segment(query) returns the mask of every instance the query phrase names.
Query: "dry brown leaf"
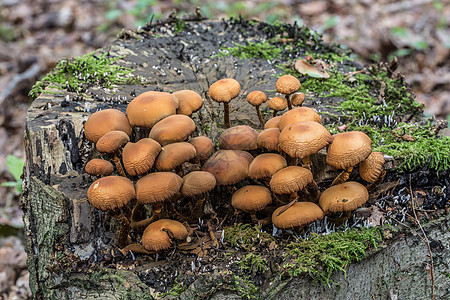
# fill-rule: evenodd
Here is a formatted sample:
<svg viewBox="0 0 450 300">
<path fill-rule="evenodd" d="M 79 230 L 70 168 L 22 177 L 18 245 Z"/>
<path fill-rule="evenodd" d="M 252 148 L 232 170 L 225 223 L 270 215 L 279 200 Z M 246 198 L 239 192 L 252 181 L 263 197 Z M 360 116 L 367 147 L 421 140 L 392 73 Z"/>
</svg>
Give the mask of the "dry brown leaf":
<svg viewBox="0 0 450 300">
<path fill-rule="evenodd" d="M 314 78 L 330 78 L 329 74 L 325 71 L 318 71 L 320 70 L 305 60 L 301 59 L 298 59 L 295 63 L 294 68 L 299 72 L 304 75 L 307 75 Z"/>
</svg>

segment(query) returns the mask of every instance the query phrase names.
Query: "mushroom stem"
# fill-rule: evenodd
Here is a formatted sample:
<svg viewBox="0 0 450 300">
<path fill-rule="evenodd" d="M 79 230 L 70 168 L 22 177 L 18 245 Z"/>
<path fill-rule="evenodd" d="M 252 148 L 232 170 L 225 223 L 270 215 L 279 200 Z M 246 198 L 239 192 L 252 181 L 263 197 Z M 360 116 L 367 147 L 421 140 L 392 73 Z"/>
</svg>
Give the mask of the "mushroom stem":
<svg viewBox="0 0 450 300">
<path fill-rule="evenodd" d="M 273 110 L 273 114 L 272 117 L 276 117 L 277 115 L 278 110 L 277 112 L 277 110 Z"/>
<path fill-rule="evenodd" d="M 378 178 L 372 183 L 366 186 L 366 187 L 368 191 L 369 192 L 373 191 L 383 180 L 386 174 L 386 172 L 387 171 L 383 170 Z"/>
<path fill-rule="evenodd" d="M 315 202 L 317 202 L 318 201 L 320 192 L 317 183 L 314 181 L 311 182 L 311 183 L 307 185 L 308 199 L 308 201 Z"/>
<path fill-rule="evenodd" d="M 255 212 L 254 212 L 250 214 L 252 219 L 252 222 L 259 225 L 264 226 L 269 225 L 271 222 L 271 216 L 269 216 L 263 219 L 258 219 Z"/>
<path fill-rule="evenodd" d="M 349 176 L 353 169 L 353 167 L 350 167 L 346 170 L 345 170 L 338 175 L 334 180 L 331 185 L 332 186 L 343 183 L 348 180 Z"/>
<path fill-rule="evenodd" d="M 131 220 L 132 222 L 136 222 L 142 220 L 143 211 L 144 207 L 144 205 L 138 202 L 137 201 L 132 211 L 131 216 Z"/>
<path fill-rule="evenodd" d="M 255 106 L 258 117 L 260 123 L 261 129 L 264 129 L 265 122 L 264 121 L 262 115 L 260 111 L 259 106 Z"/>
<path fill-rule="evenodd" d="M 115 153 L 113 154 L 112 155 L 111 160 L 112 160 L 116 167 L 117 171 L 120 176 L 126 177 L 126 175 L 121 162 L 117 155 Z"/>
<path fill-rule="evenodd" d="M 225 128 L 230 128 L 231 126 L 230 121 L 229 110 L 229 106 L 228 102 L 223 102 L 224 106 L 224 124 Z"/>
<path fill-rule="evenodd" d="M 207 221 L 206 223 L 208 230 L 209 235 L 212 241 L 212 244 L 214 248 L 218 248 L 219 247 L 219 243 L 214 233 L 213 228 L 210 222 L 211 221 Z"/>
<path fill-rule="evenodd" d="M 340 215 L 342 216 L 336 217 L 330 216 L 328 217 L 328 221 L 338 226 L 342 224 L 347 220 L 349 219 L 351 215 L 351 211 L 347 211 L 349 212 L 344 212 Z"/>
<path fill-rule="evenodd" d="M 286 100 L 288 105 L 288 110 L 291 110 L 292 108 L 292 104 L 290 100 L 290 94 L 286 94 L 285 97 Z"/>
<path fill-rule="evenodd" d="M 146 250 L 142 244 L 137 243 L 133 243 L 133 244 L 128 245 L 124 248 L 118 250 L 123 254 L 121 255 L 127 256 L 130 252 L 145 254 L 153 254 L 156 252 L 154 251 L 150 251 Z"/>
<path fill-rule="evenodd" d="M 178 176 L 183 177 L 184 173 L 182 165 L 179 165 L 175 167 L 175 171 Z"/>
<path fill-rule="evenodd" d="M 162 209 L 162 205 L 159 201 L 158 203 L 154 203 L 152 209 L 153 209 L 152 216 L 149 218 L 139 221 L 133 222 L 130 224 L 132 229 L 135 231 L 142 231 L 149 225 L 160 218 L 161 213 Z"/>
<path fill-rule="evenodd" d="M 184 216 L 176 210 L 172 202 L 165 202 L 165 205 L 170 213 L 173 213 L 170 216 L 173 218 L 182 222 L 186 221 L 186 217 Z"/>
<path fill-rule="evenodd" d="M 203 213 L 203 208 L 205 200 L 205 199 L 204 195 L 202 198 L 197 200 L 193 208 L 192 209 L 191 214 L 193 219 L 195 220 L 201 217 Z"/>
<path fill-rule="evenodd" d="M 309 155 L 308 156 L 301 158 L 302 163 L 302 167 L 307 168 L 305 169 L 311 170 L 311 164 L 310 160 Z"/>
<path fill-rule="evenodd" d="M 128 238 L 128 234 L 130 230 L 130 224 L 128 220 L 122 213 L 119 209 L 115 209 L 108 212 L 113 218 L 117 219 L 120 225 L 120 227 L 118 237 L 118 243 L 119 247 L 124 247 L 127 243 Z"/>
<path fill-rule="evenodd" d="M 277 216 L 279 216 L 283 213 L 293 205 L 297 202 L 298 198 L 298 197 L 297 193 L 291 193 L 290 196 L 291 201 L 280 210 Z"/>
</svg>

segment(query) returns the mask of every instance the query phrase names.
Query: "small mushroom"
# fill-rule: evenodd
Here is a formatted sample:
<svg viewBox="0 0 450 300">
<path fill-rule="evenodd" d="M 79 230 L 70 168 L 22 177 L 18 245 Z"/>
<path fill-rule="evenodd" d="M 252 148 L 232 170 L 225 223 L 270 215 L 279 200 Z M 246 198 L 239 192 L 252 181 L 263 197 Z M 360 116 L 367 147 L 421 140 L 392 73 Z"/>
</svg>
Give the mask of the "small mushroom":
<svg viewBox="0 0 450 300">
<path fill-rule="evenodd" d="M 279 129 L 279 124 L 281 117 L 282 116 L 275 116 L 271 118 L 265 123 L 264 129 L 275 128 Z"/>
<path fill-rule="evenodd" d="M 181 223 L 177 221 L 168 219 L 160 219 L 150 224 L 144 231 L 142 237 L 142 244 L 145 249 L 149 251 L 157 251 L 155 252 L 166 250 L 172 247 L 175 243 L 185 241 L 188 236 L 188 231 L 185 226 Z"/>
<path fill-rule="evenodd" d="M 277 79 L 275 86 L 277 91 L 280 93 L 285 95 L 289 111 L 290 110 L 292 109 L 292 105 L 290 99 L 290 95 L 296 92 L 300 89 L 301 85 L 300 81 L 295 77 L 291 75 L 284 75 Z"/>
<path fill-rule="evenodd" d="M 96 145 L 96 149 L 101 153 L 108 153 L 110 156 L 117 169 L 117 172 L 122 176 L 126 176 L 120 159 L 121 155 L 121 149 L 125 144 L 129 142 L 129 136 L 122 131 L 110 131 L 103 136 L 97 141 Z"/>
<path fill-rule="evenodd" d="M 305 99 L 305 94 L 302 92 L 298 92 L 291 95 L 291 99 L 290 99 L 293 106 L 296 106 L 301 107 Z"/>
<path fill-rule="evenodd" d="M 196 150 L 197 154 L 196 159 L 202 164 L 211 156 L 214 151 L 214 145 L 211 139 L 205 136 L 199 136 L 197 137 L 191 138 L 188 142 L 193 145 Z"/>
<path fill-rule="evenodd" d="M 96 144 L 98 140 L 108 132 L 117 130 L 125 132 L 129 136 L 132 130 L 125 114 L 117 109 L 105 109 L 94 113 L 90 116 L 84 125 L 84 132 L 86 139 Z"/>
<path fill-rule="evenodd" d="M 371 184 L 366 187 L 369 192 L 376 188 L 383 180 L 386 173 L 383 168 L 385 161 L 383 152 L 372 152 L 365 160 L 360 163 L 359 167 L 359 171 L 361 178 Z"/>
<path fill-rule="evenodd" d="M 84 169 L 87 174 L 95 176 L 99 178 L 102 176 L 107 176 L 111 175 L 114 171 L 114 167 L 113 166 L 109 161 L 101 159 L 96 158 L 91 160 L 86 164 Z"/>
<path fill-rule="evenodd" d="M 253 150 L 257 149 L 257 140 L 258 132 L 249 126 L 245 125 L 236 126 L 226 129 L 219 137 L 219 149 L 228 150 Z"/>
<path fill-rule="evenodd" d="M 308 107 L 300 107 L 293 109 L 286 112 L 282 115 L 279 121 L 278 127 L 281 132 L 287 126 L 297 122 L 308 121 L 313 121 L 318 123 L 321 124 L 321 118 L 317 112 L 316 112 L 312 109 Z"/>
<path fill-rule="evenodd" d="M 244 179 L 248 176 L 248 168 L 250 163 L 253 159 L 253 156 L 249 153 L 245 151 L 239 150 L 219 150 L 212 155 L 204 164 L 202 170 L 207 171 L 214 175 L 216 179 L 218 185 L 230 185 L 235 184 Z"/>
<path fill-rule="evenodd" d="M 267 97 L 265 93 L 261 91 L 253 91 L 247 95 L 247 102 L 254 106 L 255 106 L 257 114 L 260 124 L 261 128 L 264 128 L 264 121 L 261 113 L 259 107 L 261 104 L 267 101 Z"/>
<path fill-rule="evenodd" d="M 152 168 L 156 159 L 162 148 L 160 144 L 156 141 L 150 138 L 144 138 L 135 143 L 130 142 L 126 144 L 123 149 L 122 156 L 124 167 L 127 173 L 132 176 L 139 176 L 149 172 Z"/>
<path fill-rule="evenodd" d="M 279 97 L 274 97 L 268 100 L 268 107 L 273 110 L 273 117 L 275 117 L 277 116 L 277 112 L 286 109 L 288 105 L 288 103 L 285 98 Z M 264 127 L 267 128 L 269 127 Z"/>
<path fill-rule="evenodd" d="M 244 211 L 250 213 L 253 222 L 259 224 L 266 225 L 270 223 L 270 219 L 258 220 L 256 216 L 256 212 L 263 210 L 267 206 L 272 203 L 272 199 L 270 190 L 266 187 L 255 185 L 248 185 L 241 188 L 234 193 L 232 197 L 231 203 L 234 208 L 239 211 Z"/>
<path fill-rule="evenodd" d="M 296 229 L 309 224 L 316 221 L 324 218 L 324 213 L 320 207 L 314 203 L 310 202 L 297 202 L 286 209 L 288 205 L 280 207 L 273 212 L 272 217 L 272 222 L 276 228 L 281 229 Z M 285 211 L 282 213 L 280 212 Z"/>
<path fill-rule="evenodd" d="M 224 78 L 226 79 L 221 79 L 215 82 L 210 86 L 209 91 L 209 96 L 215 101 L 224 103 L 224 125 L 226 129 L 231 127 L 230 121 L 229 106 L 229 102 L 233 99 L 239 95 L 240 90 L 240 86 L 239 82 L 234 79 L 230 78 Z"/>
<path fill-rule="evenodd" d="M 195 130 L 196 126 L 194 122 L 190 117 L 183 115 L 171 115 L 161 120 L 154 125 L 149 133 L 149 137 L 157 141 L 163 146 L 172 143 L 185 141 Z"/>
<path fill-rule="evenodd" d="M 171 94 L 177 98 L 179 102 L 179 106 L 176 111 L 177 114 L 180 114 L 185 115 L 189 117 L 195 112 L 196 112 L 201 109 L 202 105 L 203 105 L 203 101 L 201 97 L 197 92 L 190 90 L 181 90 Z"/>
<path fill-rule="evenodd" d="M 262 130 L 258 135 L 257 139 L 257 143 L 258 147 L 267 149 L 269 151 L 273 151 L 278 152 L 279 150 L 279 138 L 280 132 L 278 128 L 269 128 Z"/>
<path fill-rule="evenodd" d="M 284 168 L 287 167 L 287 163 L 284 157 L 278 154 L 272 153 L 265 153 L 257 156 L 253 159 L 249 166 L 249 177 L 255 180 L 260 180 L 268 185 L 270 180 L 275 173 Z"/>
<path fill-rule="evenodd" d="M 181 176 L 183 173 L 182 164 L 191 160 L 196 156 L 196 152 L 195 148 L 192 144 L 185 142 L 177 142 L 179 143 L 174 143 L 164 146 L 156 159 L 155 164 L 156 170 L 161 171 L 165 171 L 176 170 L 177 174 Z"/>
<path fill-rule="evenodd" d="M 191 219 L 195 220 L 201 217 L 203 211 L 203 207 L 205 200 L 205 194 L 210 191 L 213 190 L 216 185 L 216 180 L 214 176 L 210 173 L 205 171 L 193 171 L 183 177 L 183 184 L 181 188 L 181 194 L 186 197 L 194 198 L 196 200 L 193 208 L 191 211 Z"/>
</svg>

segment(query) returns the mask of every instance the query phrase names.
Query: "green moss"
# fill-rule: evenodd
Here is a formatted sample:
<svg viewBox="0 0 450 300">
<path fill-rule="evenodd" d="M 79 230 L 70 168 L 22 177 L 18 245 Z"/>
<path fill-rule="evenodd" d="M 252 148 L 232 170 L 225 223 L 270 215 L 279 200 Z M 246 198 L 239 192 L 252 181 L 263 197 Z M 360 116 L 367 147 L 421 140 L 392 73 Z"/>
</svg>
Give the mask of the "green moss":
<svg viewBox="0 0 450 300">
<path fill-rule="evenodd" d="M 33 99 L 39 96 L 46 87 L 66 89 L 71 92 L 82 92 L 82 87 L 86 84 L 97 84 L 105 88 L 112 88 L 118 84 L 128 84 L 142 81 L 138 78 L 132 76 L 132 69 L 112 64 L 121 58 L 115 57 L 108 57 L 107 53 L 92 52 L 83 56 L 68 60 L 61 60 L 54 69 L 40 80 L 34 84 L 29 94 Z"/>
<path fill-rule="evenodd" d="M 177 278 L 174 283 L 170 290 L 165 293 L 161 295 L 161 298 L 168 295 L 175 297 L 177 297 L 183 293 L 186 290 L 187 286 L 183 283 L 178 282 Z"/>
<path fill-rule="evenodd" d="M 260 254 L 258 254 L 251 252 L 252 253 L 248 253 L 238 262 L 242 270 L 261 272 L 262 272 L 267 269 L 268 264 L 267 260 L 264 258 L 262 258 Z"/>
<path fill-rule="evenodd" d="M 234 279 L 233 281 L 234 287 L 239 296 L 243 299 L 260 299 L 261 297 L 259 296 L 260 292 L 260 290 L 250 278 L 251 277 L 243 277 L 235 275 L 234 274 Z"/>
<path fill-rule="evenodd" d="M 286 250 L 288 253 L 288 260 L 281 267 L 282 272 L 291 276 L 297 276 L 301 274 L 309 274 L 314 280 L 330 286 L 332 282 L 331 276 L 334 272 L 339 271 L 346 272 L 345 270 L 352 262 L 361 260 L 366 256 L 367 250 L 371 247 L 377 247 L 378 243 L 382 240 L 382 227 L 375 227 L 370 229 L 354 229 L 343 232 L 337 232 L 322 236 L 314 234 L 308 240 L 298 240 L 287 245 Z"/>
<path fill-rule="evenodd" d="M 230 243 L 231 247 L 239 247 L 249 251 L 254 247 L 263 243 L 271 243 L 275 239 L 268 233 L 262 231 L 260 226 L 247 224 L 235 224 L 234 226 L 228 227 L 224 229 L 224 240 Z"/>
<path fill-rule="evenodd" d="M 237 57 L 243 59 L 247 59 L 258 58 L 266 60 L 271 60 L 277 58 L 279 58 L 283 48 L 276 47 L 268 42 L 253 42 L 247 41 L 247 45 L 242 45 L 235 42 L 233 47 L 224 47 L 220 49 L 218 54 L 212 57 L 219 57 L 232 56 Z"/>
</svg>

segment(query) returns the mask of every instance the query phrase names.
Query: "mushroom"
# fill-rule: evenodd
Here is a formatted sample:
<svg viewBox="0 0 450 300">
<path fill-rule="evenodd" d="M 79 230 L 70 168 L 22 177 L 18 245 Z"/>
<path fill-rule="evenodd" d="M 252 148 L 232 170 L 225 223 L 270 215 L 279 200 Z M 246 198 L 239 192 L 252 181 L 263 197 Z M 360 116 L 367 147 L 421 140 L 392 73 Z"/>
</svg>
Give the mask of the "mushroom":
<svg viewBox="0 0 450 300">
<path fill-rule="evenodd" d="M 176 111 L 177 114 L 181 114 L 190 117 L 194 112 L 199 111 L 203 104 L 203 101 L 200 95 L 194 91 L 190 90 L 181 90 L 171 94 L 177 98 L 179 102 L 179 106 Z"/>
<path fill-rule="evenodd" d="M 320 197 L 319 202 L 319 206 L 321 207 L 325 214 L 335 213 L 343 213 L 342 218 L 332 219 L 335 223 L 340 223 L 346 220 L 350 217 L 351 211 L 353 211 L 360 207 L 367 202 L 369 195 L 367 190 L 361 183 L 350 181 L 339 184 L 330 187 L 323 192 Z"/>
<path fill-rule="evenodd" d="M 207 171 L 214 175 L 216 179 L 218 185 L 231 185 L 239 182 L 244 179 L 248 176 L 248 169 L 249 165 L 253 158 L 251 154 L 245 151 L 239 150 L 219 150 L 212 155 L 204 164 L 202 170 Z"/>
<path fill-rule="evenodd" d="M 289 125 L 282 130 L 279 136 L 279 148 L 297 161 L 297 157 L 301 159 L 304 167 L 310 169 L 310 161 L 309 159 L 310 155 L 317 153 L 321 149 L 325 147 L 330 143 L 332 138 L 331 135 L 326 128 L 319 123 L 312 121 L 302 121 L 304 122 L 299 122 Z"/>
<path fill-rule="evenodd" d="M 219 137 L 219 149 L 228 150 L 253 150 L 257 149 L 257 140 L 258 132 L 249 126 L 245 125 L 236 126 L 226 129 Z"/>
<path fill-rule="evenodd" d="M 144 174 L 151 170 L 158 155 L 162 149 L 160 144 L 156 141 L 150 138 L 144 138 L 135 143 L 130 142 L 125 145 L 122 152 L 122 158 L 125 170 L 129 175 L 134 176 L 139 176 Z"/>
<path fill-rule="evenodd" d="M 297 122 L 308 121 L 312 121 L 316 122 L 320 124 L 321 122 L 321 118 L 317 112 L 316 112 L 312 109 L 308 107 L 300 107 L 293 109 L 286 112 L 282 115 L 279 121 L 278 127 L 281 132 L 287 126 Z"/>
<path fill-rule="evenodd" d="M 269 129 L 265 129 L 259 133 L 257 139 L 257 143 L 258 147 L 267 149 L 269 151 L 274 151 L 278 152 L 279 150 L 279 138 L 280 132 L 278 128 L 267 128 Z"/>
<path fill-rule="evenodd" d="M 194 122 L 190 117 L 183 115 L 172 115 L 163 119 L 155 124 L 152 128 L 149 134 L 149 138 L 153 139 L 160 143 L 162 147 L 163 146 L 172 143 L 185 141 L 195 130 L 196 126 Z"/>
<path fill-rule="evenodd" d="M 191 219 L 195 220 L 201 217 L 203 211 L 203 207 L 205 200 L 205 194 L 210 191 L 213 190 L 216 185 L 216 181 L 215 177 L 211 173 L 204 171 L 193 171 L 183 177 L 183 184 L 181 188 L 181 194 L 186 197 L 196 198 L 195 204 L 191 212 Z"/>
<path fill-rule="evenodd" d="M 165 171 L 176 170 L 178 175 L 182 176 L 183 172 L 181 165 L 186 162 L 192 159 L 196 156 L 196 152 L 195 148 L 192 144 L 185 142 L 177 142 L 179 143 L 174 143 L 164 146 L 156 159 L 155 164 L 156 170 L 161 171 Z"/>
<path fill-rule="evenodd" d="M 239 82 L 234 79 L 228 78 L 224 78 L 226 79 L 221 79 L 215 82 L 210 86 L 209 91 L 209 96 L 214 100 L 218 102 L 223 102 L 224 106 L 224 125 L 226 129 L 231 127 L 229 115 L 229 102 L 236 97 L 237 97 L 240 91 L 240 86 Z"/>
<path fill-rule="evenodd" d="M 249 177 L 255 180 L 261 180 L 268 185 L 270 180 L 275 173 L 287 166 L 287 162 L 286 162 L 285 158 L 278 154 L 272 153 L 265 153 L 257 156 L 253 159 L 249 166 Z"/>
<path fill-rule="evenodd" d="M 279 207 L 273 212 L 272 217 L 272 222 L 275 227 L 279 229 L 296 229 L 309 224 L 316 221 L 324 218 L 324 213 L 320 207 L 314 203 L 310 202 L 295 202 L 291 207 L 285 208 L 289 205 Z M 281 212 L 284 210 L 283 214 Z"/>
<path fill-rule="evenodd" d="M 281 116 L 275 116 L 271 118 L 265 123 L 264 129 L 275 128 L 279 128 L 279 122 L 281 118 Z"/>
<path fill-rule="evenodd" d="M 84 169 L 87 174 L 95 176 L 99 178 L 102 176 L 108 176 L 112 174 L 114 170 L 113 166 L 109 161 L 101 159 L 96 158 L 91 160 L 86 164 Z"/>
<path fill-rule="evenodd" d="M 302 92 L 298 92 L 291 95 L 291 99 L 290 99 L 293 106 L 296 106 L 301 107 L 305 99 L 305 94 Z"/>
<path fill-rule="evenodd" d="M 185 226 L 181 223 L 177 221 L 168 219 L 160 219 L 150 224 L 144 231 L 142 237 L 142 244 L 145 249 L 149 251 L 157 251 L 155 252 L 166 250 L 172 247 L 176 242 L 185 241 L 188 236 L 188 231 Z"/>
<path fill-rule="evenodd" d="M 300 89 L 301 85 L 300 81 L 298 79 L 291 75 L 284 75 L 277 79 L 275 86 L 277 91 L 280 93 L 285 95 L 289 111 L 290 110 L 292 109 L 292 105 L 290 99 L 290 95 L 296 92 Z"/>
<path fill-rule="evenodd" d="M 96 145 L 96 149 L 101 153 L 107 153 L 109 154 L 117 169 L 117 172 L 122 176 L 126 176 L 122 164 L 120 160 L 121 153 L 120 152 L 122 146 L 129 142 L 129 136 L 122 131 L 110 131 L 103 136 L 97 141 Z"/>
<path fill-rule="evenodd" d="M 383 168 L 385 161 L 383 152 L 372 152 L 365 160 L 360 163 L 359 168 L 359 172 L 362 179 L 372 184 L 366 186 L 369 192 L 376 188 L 381 181 L 383 180 L 386 173 Z"/>
<path fill-rule="evenodd" d="M 344 132 L 333 135 L 332 143 L 328 146 L 327 153 L 326 162 L 332 166 L 336 167 L 338 169 L 345 169 L 342 173 L 338 175 L 332 183 L 334 185 L 344 182 L 348 179 L 350 174 L 355 166 L 367 158 L 372 151 L 371 146 L 371 140 L 365 133 L 358 131 L 351 131 L 349 132 Z"/>
<path fill-rule="evenodd" d="M 98 140 L 108 132 L 117 130 L 125 132 L 129 136 L 132 130 L 125 114 L 117 109 L 105 109 L 94 113 L 90 116 L 84 125 L 84 132 L 86 139 L 96 144 Z"/>
<path fill-rule="evenodd" d="M 133 220 L 131 227 L 135 230 L 142 230 L 154 221 L 160 218 L 163 202 L 168 200 L 179 192 L 183 181 L 181 177 L 174 173 L 170 172 L 157 172 L 148 174 L 141 178 L 136 183 L 136 195 L 137 203 L 133 210 L 133 216 L 136 216 L 140 210 L 142 210 L 144 205 L 148 204 L 152 204 L 152 215 L 151 217 L 141 221 Z"/>
<path fill-rule="evenodd" d="M 205 136 L 199 136 L 197 137 L 191 138 L 188 142 L 193 145 L 196 150 L 197 154 L 196 159 L 202 164 L 209 158 L 214 151 L 214 145 L 211 139 Z"/>
<path fill-rule="evenodd" d="M 250 213 L 253 222 L 258 224 L 266 225 L 270 223 L 270 219 L 258 220 L 256 216 L 256 212 L 260 211 L 268 205 L 272 203 L 272 199 L 270 190 L 266 187 L 255 185 L 248 185 L 241 188 L 234 193 L 232 197 L 231 203 L 234 208 L 239 211 L 244 211 Z"/>
<path fill-rule="evenodd" d="M 121 208 L 125 207 L 129 201 L 135 198 L 136 196 L 135 188 L 132 182 L 128 178 L 120 176 L 108 176 L 99 179 L 92 183 L 87 192 L 88 201 L 96 208 L 108 213 L 119 221 L 120 225 L 120 228 L 118 236 L 118 243 L 121 247 L 126 244 L 130 228 L 130 224 L 128 220 L 121 211 Z"/>
<path fill-rule="evenodd" d="M 260 91 L 253 91 L 247 95 L 247 102 L 254 106 L 255 106 L 257 114 L 260 124 L 261 128 L 264 128 L 264 121 L 260 111 L 259 107 L 262 103 L 266 102 L 267 98 L 266 94 L 264 92 Z"/>
<path fill-rule="evenodd" d="M 281 97 L 274 97 L 268 100 L 268 107 L 273 110 L 273 117 L 276 117 L 278 111 L 281 111 L 287 108 L 288 105 L 287 100 Z M 269 128 L 267 127 L 266 127 L 264 128 Z"/>
</svg>

